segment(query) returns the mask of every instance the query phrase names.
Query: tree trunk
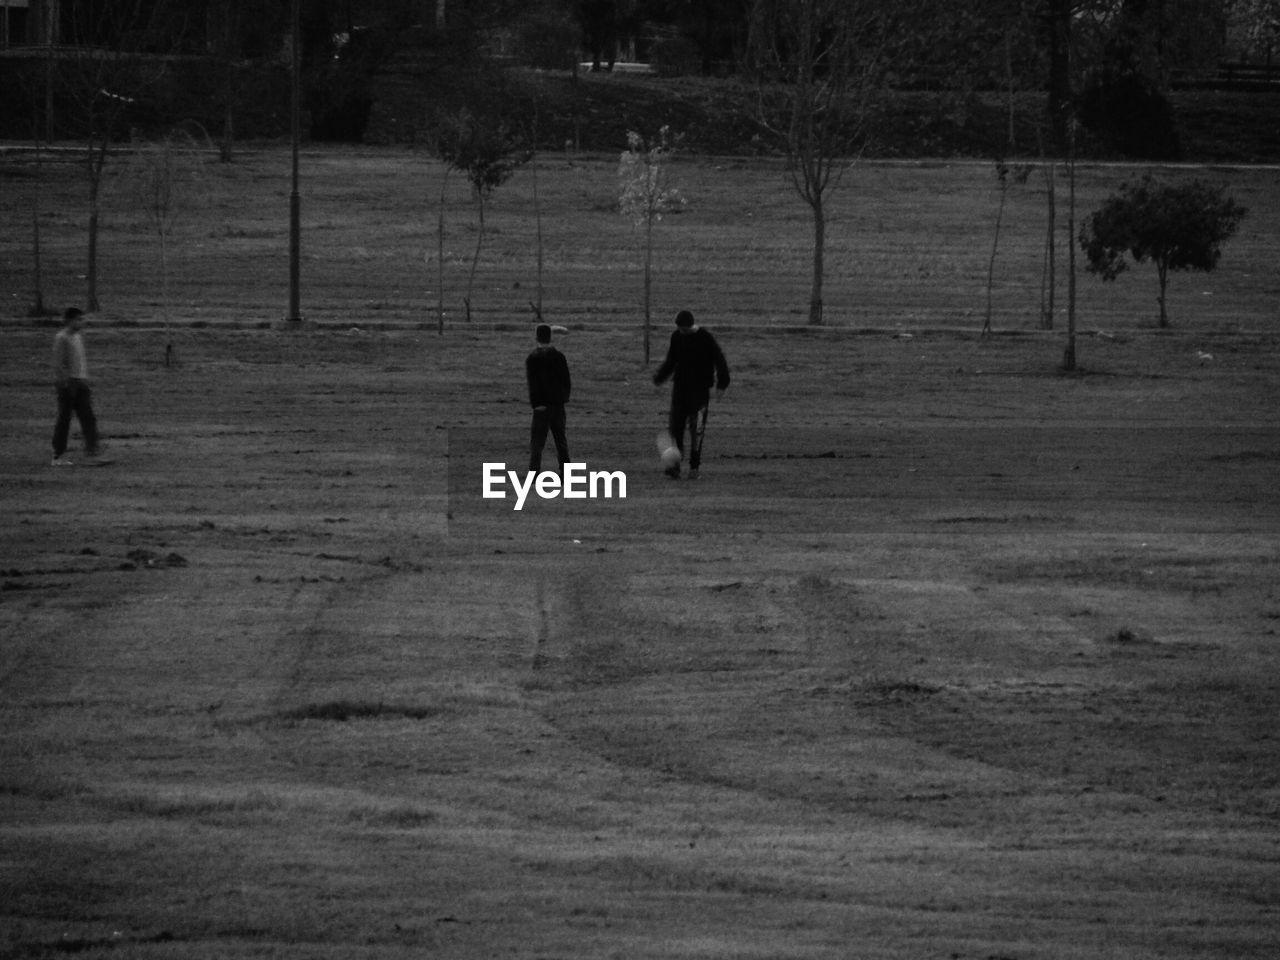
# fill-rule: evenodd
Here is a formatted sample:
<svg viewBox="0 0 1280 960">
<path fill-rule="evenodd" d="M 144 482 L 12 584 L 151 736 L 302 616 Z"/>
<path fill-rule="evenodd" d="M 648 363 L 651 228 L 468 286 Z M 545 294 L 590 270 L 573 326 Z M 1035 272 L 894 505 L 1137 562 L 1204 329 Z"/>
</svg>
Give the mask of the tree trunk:
<svg viewBox="0 0 1280 960">
<path fill-rule="evenodd" d="M 1004 209 L 1006 204 L 1008 185 L 1007 179 L 1008 175 L 1006 167 L 1000 162 L 997 173 L 999 180 L 999 201 L 991 251 L 989 259 L 986 292 L 986 308 L 984 322 L 981 333 L 984 338 L 992 334 L 993 287 L 994 283 L 994 273 Z"/>
<path fill-rule="evenodd" d="M 446 191 L 449 169 L 447 165 L 441 183 L 438 216 L 437 239 L 437 291 L 438 335 L 443 336 L 444 330 L 444 252 Z"/>
<path fill-rule="evenodd" d="M 44 175 L 41 141 L 37 132 L 36 147 L 36 176 L 32 196 L 32 237 L 34 297 L 31 309 L 32 316 L 43 317 L 46 311 L 43 295 L 42 246 L 40 227 L 40 214 Z"/>
<path fill-rule="evenodd" d="M 1011 156 L 1016 150 L 1015 101 L 1014 91 L 1015 85 L 1012 63 L 1011 42 L 1010 35 L 1006 33 L 1004 47 L 1004 54 L 1006 77 L 1006 93 L 1008 134 L 1007 149 Z"/>
<path fill-rule="evenodd" d="M 821 198 L 819 195 L 812 203 L 814 234 L 813 270 L 809 310 L 809 325 L 822 325 L 824 321 L 823 312 L 823 293 L 825 238 L 825 214 Z"/>
<path fill-rule="evenodd" d="M 234 143 L 234 109 L 232 101 L 233 95 L 228 81 L 228 88 L 225 93 L 226 101 L 224 108 L 223 121 L 219 149 L 219 156 L 220 162 L 229 163 L 233 161 Z M 228 72 L 234 69 L 228 65 Z"/>
<path fill-rule="evenodd" d="M 101 166 L 92 156 L 93 148 L 91 144 L 90 169 L 89 176 L 90 184 L 88 232 L 86 310 L 91 313 L 99 310 L 100 306 L 97 293 L 97 253 L 99 226 Z"/>
<path fill-rule="evenodd" d="M 1055 322 L 1056 304 L 1056 182 L 1055 165 L 1052 161 L 1048 164 L 1046 173 L 1047 221 L 1046 244 L 1044 272 L 1042 278 L 1042 305 L 1041 328 L 1047 330 L 1052 330 Z"/>
<path fill-rule="evenodd" d="M 1170 327 L 1166 306 L 1166 298 L 1168 274 L 1168 264 L 1160 260 L 1157 265 L 1159 284 L 1159 327 L 1162 329 Z"/>
<path fill-rule="evenodd" d="M 541 323 L 543 303 L 544 250 L 543 229 L 539 190 L 537 149 L 538 141 L 538 116 L 535 108 L 533 124 L 533 153 L 530 160 L 535 218 L 536 264 L 536 298 L 535 313 Z"/>
<path fill-rule="evenodd" d="M 100 308 L 97 286 L 97 255 L 100 214 L 100 194 L 108 147 L 109 134 L 104 133 L 101 143 L 95 142 L 94 135 L 91 131 L 88 147 L 88 153 L 86 165 L 89 182 L 89 204 L 88 243 L 86 273 L 87 284 L 85 312 L 97 312 Z M 108 123 L 105 128 L 111 129 Z"/>
<path fill-rule="evenodd" d="M 1071 121 L 1071 50 L 1072 0 L 1049 0 L 1047 16 L 1047 29 L 1049 41 L 1048 113 L 1055 149 L 1063 147 L 1072 138 L 1069 129 Z"/>
<path fill-rule="evenodd" d="M 643 349 L 644 363 L 649 365 L 651 354 L 650 338 L 651 324 L 651 270 L 652 248 L 652 230 L 653 216 L 646 219 L 646 238 L 643 285 L 644 311 L 643 330 Z"/>
<path fill-rule="evenodd" d="M 38 204 L 33 204 L 33 274 L 34 296 L 31 308 L 31 315 L 38 317 L 44 316 L 46 312 L 43 295 L 43 288 L 41 254 L 41 242 Z"/>
<path fill-rule="evenodd" d="M 170 323 L 169 274 L 166 231 L 161 227 L 159 234 L 162 281 L 162 306 L 164 317 L 166 341 L 164 366 L 169 367 L 173 359 L 173 347 Z"/>
<path fill-rule="evenodd" d="M 465 301 L 467 321 L 471 321 L 471 306 L 474 283 L 485 232 L 485 205 L 482 195 L 478 200 L 478 214 L 479 226 L 475 251 L 468 280 L 467 293 Z"/>
<path fill-rule="evenodd" d="M 1068 258 L 1068 290 L 1067 343 L 1064 355 L 1063 369 L 1069 372 L 1075 371 L 1077 363 L 1076 352 L 1076 282 L 1075 201 L 1076 197 L 1074 137 L 1071 135 L 1068 162 L 1069 185 L 1068 230 L 1070 238 Z"/>
<path fill-rule="evenodd" d="M 167 329 L 170 319 L 169 290 L 169 270 L 166 232 L 162 227 L 159 231 L 159 236 L 162 283 L 162 308 Z"/>
<path fill-rule="evenodd" d="M 223 19 L 218 52 L 222 59 L 222 72 L 223 120 L 219 146 L 219 162 L 228 163 L 233 161 L 234 143 L 234 106 L 236 87 L 236 34 L 237 16 L 233 5 L 227 5 L 223 11 Z"/>
<path fill-rule="evenodd" d="M 52 55 L 52 41 L 46 33 L 41 41 L 44 45 L 45 52 L 44 61 L 44 114 L 43 119 L 45 140 L 52 142 L 55 136 L 56 126 L 54 91 L 54 71 Z"/>
</svg>

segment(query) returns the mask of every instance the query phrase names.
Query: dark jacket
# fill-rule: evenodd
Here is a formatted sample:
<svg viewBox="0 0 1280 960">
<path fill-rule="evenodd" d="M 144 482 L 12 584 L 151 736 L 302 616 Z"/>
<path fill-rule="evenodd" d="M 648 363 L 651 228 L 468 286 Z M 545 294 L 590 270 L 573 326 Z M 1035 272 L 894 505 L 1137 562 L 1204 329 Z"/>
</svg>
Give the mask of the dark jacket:
<svg viewBox="0 0 1280 960">
<path fill-rule="evenodd" d="M 666 358 L 654 374 L 654 384 L 661 384 L 671 377 L 675 394 L 682 397 L 705 400 L 713 386 L 722 391 L 729 386 L 730 375 L 726 360 L 716 340 L 709 331 L 700 327 L 687 334 L 677 330 L 672 333 Z"/>
<path fill-rule="evenodd" d="M 528 384 L 530 405 L 534 407 L 563 405 L 569 401 L 571 390 L 571 378 L 566 358 L 553 346 L 541 346 L 530 353 L 526 361 L 526 372 Z"/>
</svg>

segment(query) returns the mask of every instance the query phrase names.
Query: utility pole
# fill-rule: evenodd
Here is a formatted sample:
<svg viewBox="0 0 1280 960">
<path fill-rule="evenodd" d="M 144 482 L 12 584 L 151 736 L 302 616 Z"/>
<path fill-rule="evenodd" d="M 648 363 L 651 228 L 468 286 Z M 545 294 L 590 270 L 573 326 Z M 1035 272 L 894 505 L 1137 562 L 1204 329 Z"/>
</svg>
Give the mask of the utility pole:
<svg viewBox="0 0 1280 960">
<path fill-rule="evenodd" d="M 292 165 L 291 175 L 290 214 L 289 312 L 285 320 L 286 325 L 301 324 L 300 303 L 300 216 L 299 171 L 300 115 L 300 49 L 300 23 L 299 0 L 292 0 L 291 18 L 291 113 Z"/>
<path fill-rule="evenodd" d="M 55 135 L 54 79 L 53 46 L 58 38 L 56 34 L 59 12 L 55 3 L 51 2 L 37 9 L 34 15 L 37 21 L 38 38 L 31 35 L 32 27 L 28 22 L 28 38 L 37 40 L 43 46 L 44 58 L 44 120 L 46 141 L 51 143 Z"/>
</svg>

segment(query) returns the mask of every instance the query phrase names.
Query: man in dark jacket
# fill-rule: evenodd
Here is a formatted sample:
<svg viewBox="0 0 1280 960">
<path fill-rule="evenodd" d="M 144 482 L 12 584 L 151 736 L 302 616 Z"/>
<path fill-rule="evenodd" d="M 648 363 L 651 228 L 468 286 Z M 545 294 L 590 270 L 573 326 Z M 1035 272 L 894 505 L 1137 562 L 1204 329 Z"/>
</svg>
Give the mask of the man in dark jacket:
<svg viewBox="0 0 1280 960">
<path fill-rule="evenodd" d="M 675 318 L 676 330 L 672 333 L 667 356 L 654 375 L 654 384 L 661 384 L 670 378 L 673 384 L 668 429 L 683 459 L 685 451 L 684 436 L 687 428 L 689 435 L 689 479 L 697 479 L 701 457 L 701 431 L 698 417 L 707 407 L 713 385 L 719 397 L 729 387 L 730 373 L 724 356 L 713 334 L 696 324 L 690 310 L 681 310 Z M 680 476 L 680 462 L 675 462 L 665 472 L 674 479 Z"/>
<path fill-rule="evenodd" d="M 562 472 L 569 456 L 566 434 L 566 417 L 565 406 L 571 395 L 571 381 L 567 360 L 551 343 L 551 326 L 539 323 L 535 331 L 536 347 L 525 360 L 530 403 L 533 409 L 531 433 L 531 450 L 529 471 L 540 472 L 542 454 L 548 432 L 552 435 Z"/>
</svg>

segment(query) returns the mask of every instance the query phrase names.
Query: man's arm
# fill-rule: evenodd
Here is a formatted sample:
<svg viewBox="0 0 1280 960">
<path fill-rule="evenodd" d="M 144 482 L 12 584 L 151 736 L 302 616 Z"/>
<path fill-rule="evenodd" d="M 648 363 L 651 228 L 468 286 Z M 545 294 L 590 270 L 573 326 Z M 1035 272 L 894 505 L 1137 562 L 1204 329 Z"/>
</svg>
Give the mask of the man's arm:
<svg viewBox="0 0 1280 960">
<path fill-rule="evenodd" d="M 728 388 L 730 381 L 730 374 L 726 359 L 715 338 L 712 335 L 711 340 L 713 351 L 713 358 L 716 374 L 716 389 L 721 392 Z"/>
<path fill-rule="evenodd" d="M 666 357 L 653 376 L 653 382 L 659 385 L 666 381 L 671 375 L 674 370 L 676 360 L 675 356 L 676 352 L 676 337 L 681 334 L 672 334 Z"/>
<path fill-rule="evenodd" d="M 66 337 L 60 336 L 55 338 L 53 349 L 53 369 L 55 384 L 59 386 L 65 386 L 70 378 L 71 354 L 70 345 Z"/>
<path fill-rule="evenodd" d="M 562 402 L 566 403 L 570 400 L 572 386 L 570 372 L 567 360 L 563 354 L 558 354 L 562 380 Z"/>
<path fill-rule="evenodd" d="M 526 376 L 530 405 L 536 407 L 537 405 L 535 394 L 535 356 L 531 353 L 526 359 Z"/>
</svg>

